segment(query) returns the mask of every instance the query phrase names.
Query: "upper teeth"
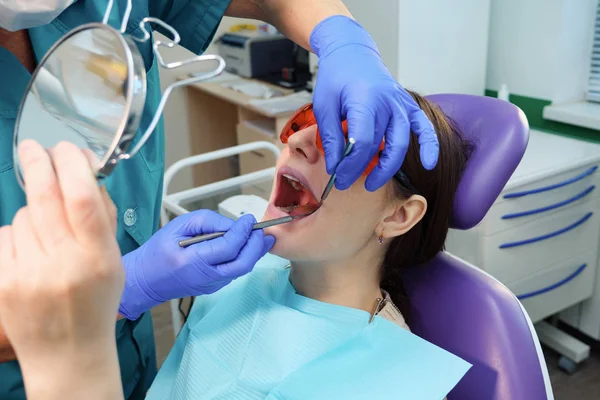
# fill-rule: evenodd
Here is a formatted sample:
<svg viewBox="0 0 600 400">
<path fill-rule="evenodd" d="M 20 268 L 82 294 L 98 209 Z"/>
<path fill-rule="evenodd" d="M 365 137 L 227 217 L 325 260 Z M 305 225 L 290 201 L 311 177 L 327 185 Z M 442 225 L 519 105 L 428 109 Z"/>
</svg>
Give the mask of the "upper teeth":
<svg viewBox="0 0 600 400">
<path fill-rule="evenodd" d="M 283 174 L 284 177 L 288 180 L 290 185 L 297 191 L 304 190 L 304 185 L 296 178 L 289 175 Z"/>
<path fill-rule="evenodd" d="M 292 176 L 285 174 L 283 174 L 283 176 L 290 180 L 297 182 L 301 182 L 298 179 Z"/>
</svg>

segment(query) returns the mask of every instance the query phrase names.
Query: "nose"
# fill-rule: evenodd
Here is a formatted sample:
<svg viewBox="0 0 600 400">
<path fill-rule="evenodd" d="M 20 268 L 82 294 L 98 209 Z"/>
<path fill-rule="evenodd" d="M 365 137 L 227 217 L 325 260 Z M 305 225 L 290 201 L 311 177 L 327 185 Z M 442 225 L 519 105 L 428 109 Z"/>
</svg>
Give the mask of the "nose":
<svg viewBox="0 0 600 400">
<path fill-rule="evenodd" d="M 311 127 L 299 131 L 290 136 L 288 143 L 289 150 L 292 157 L 302 157 L 311 164 L 317 163 L 321 155 L 316 145 L 316 127 Z"/>
</svg>

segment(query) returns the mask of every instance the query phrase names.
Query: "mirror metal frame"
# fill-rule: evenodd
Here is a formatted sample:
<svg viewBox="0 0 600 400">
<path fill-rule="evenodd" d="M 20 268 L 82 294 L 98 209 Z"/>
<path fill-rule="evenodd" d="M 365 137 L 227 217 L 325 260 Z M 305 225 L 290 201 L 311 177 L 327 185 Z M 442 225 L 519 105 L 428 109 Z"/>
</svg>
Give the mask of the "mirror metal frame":
<svg viewBox="0 0 600 400">
<path fill-rule="evenodd" d="M 25 104 L 30 95 L 34 95 L 32 89 L 38 75 L 45 64 L 58 48 L 74 36 L 86 30 L 96 30 L 100 29 L 108 32 L 115 37 L 115 44 L 119 44 L 124 55 L 127 69 L 125 101 L 124 112 L 114 139 L 105 156 L 100 162 L 100 167 L 96 174 L 100 181 L 110 174 L 118 162 L 128 150 L 137 132 L 145 105 L 146 95 L 146 73 L 143 60 L 135 43 L 130 37 L 122 35 L 119 31 L 106 24 L 98 23 L 89 23 L 76 28 L 64 36 L 53 45 L 43 58 L 34 72 L 28 85 L 20 105 L 15 124 L 13 139 L 13 162 L 18 182 L 23 189 L 25 185 L 18 159 L 18 133 Z"/>
<path fill-rule="evenodd" d="M 40 62 L 33 74 L 20 105 L 15 124 L 13 138 L 13 162 L 16 176 L 20 185 L 24 190 L 25 186 L 17 154 L 19 128 L 25 103 L 32 91 L 33 85 L 41 69 L 58 48 L 75 35 L 90 29 L 103 29 L 115 36 L 125 55 L 127 68 L 126 101 L 123 115 L 112 143 L 96 172 L 97 179 L 101 181 L 109 175 L 119 161 L 129 159 L 135 155 L 153 133 L 161 117 L 168 98 L 174 89 L 189 85 L 215 77 L 221 74 L 225 69 L 226 64 L 223 58 L 217 55 L 198 55 L 185 60 L 168 63 L 162 58 L 160 47 L 172 48 L 179 44 L 181 39 L 178 33 L 175 29 L 158 18 L 147 17 L 140 21 L 139 27 L 144 36 L 137 37 L 124 34 L 132 9 L 132 0 L 127 0 L 124 15 L 121 20 L 120 31 L 107 24 L 114 4 L 114 0 L 109 0 L 102 23 L 89 23 L 76 28 L 69 32 L 54 44 Z M 145 106 L 147 90 L 147 81 L 144 61 L 135 42 L 146 42 L 152 38 L 149 28 L 151 24 L 159 25 L 172 35 L 168 42 L 153 40 L 152 46 L 154 55 L 158 62 L 159 66 L 165 69 L 173 69 L 192 64 L 205 61 L 217 61 L 218 67 L 210 72 L 197 74 L 175 82 L 166 88 L 152 119 L 145 132 L 141 134 L 135 146 L 130 150 L 137 133 Z"/>
</svg>

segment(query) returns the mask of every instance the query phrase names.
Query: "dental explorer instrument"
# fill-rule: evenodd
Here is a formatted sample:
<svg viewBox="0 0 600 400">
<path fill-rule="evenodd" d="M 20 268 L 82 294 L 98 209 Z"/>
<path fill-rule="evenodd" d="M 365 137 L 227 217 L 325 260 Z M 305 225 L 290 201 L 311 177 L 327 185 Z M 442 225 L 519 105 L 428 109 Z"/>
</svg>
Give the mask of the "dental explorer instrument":
<svg viewBox="0 0 600 400">
<path fill-rule="evenodd" d="M 291 221 L 309 216 L 316 212 L 322 205 L 324 201 L 328 196 L 334 185 L 337 174 L 336 170 L 341 162 L 351 151 L 355 143 L 355 139 L 350 138 L 347 144 L 342 158 L 338 163 L 323 192 L 319 202 L 315 208 L 305 205 L 299 206 L 294 210 L 302 210 L 307 212 L 292 216 L 288 214 L 288 216 L 261 222 L 255 223 L 252 229 L 253 231 L 291 222 Z M 184 248 L 188 246 L 217 238 L 222 236 L 227 232 L 215 232 L 209 234 L 199 235 L 179 242 L 179 246 Z"/>
</svg>

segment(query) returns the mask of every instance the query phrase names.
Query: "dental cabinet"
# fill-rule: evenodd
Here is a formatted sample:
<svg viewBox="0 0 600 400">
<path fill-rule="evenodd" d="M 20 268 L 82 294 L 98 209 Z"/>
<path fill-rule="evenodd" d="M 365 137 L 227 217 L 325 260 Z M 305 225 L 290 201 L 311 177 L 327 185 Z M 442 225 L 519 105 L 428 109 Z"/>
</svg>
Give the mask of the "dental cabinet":
<svg viewBox="0 0 600 400">
<path fill-rule="evenodd" d="M 186 105 L 189 124 L 190 154 L 203 154 L 241 144 L 257 141 L 268 141 L 278 146 L 282 146 L 276 133 L 281 130 L 293 113 L 289 112 L 268 113 L 250 104 L 254 97 L 225 86 L 224 83 L 257 83 L 289 95 L 294 91 L 269 84 L 232 75 L 228 81 L 218 80 L 200 82 L 186 87 Z M 239 160 L 234 162 L 233 158 L 216 160 L 193 168 L 193 183 L 195 187 L 224 180 L 242 174 L 261 169 L 266 165 L 273 166 L 276 160 L 270 155 L 257 150 L 247 154 L 240 155 Z M 187 78 L 183 75 L 180 79 Z"/>
<path fill-rule="evenodd" d="M 541 340 L 575 364 L 586 358 L 590 348 L 551 325 L 541 321 L 564 310 L 562 317 L 575 327 L 596 338 L 600 335 L 600 276 L 597 272 L 600 241 L 600 145 L 532 130 L 527 150 L 521 163 L 484 219 L 477 227 L 467 231 L 450 231 L 447 243 L 447 251 L 486 271 L 504 283 L 521 301 L 536 326 Z M 574 310 L 568 308 L 577 305 Z"/>
</svg>

